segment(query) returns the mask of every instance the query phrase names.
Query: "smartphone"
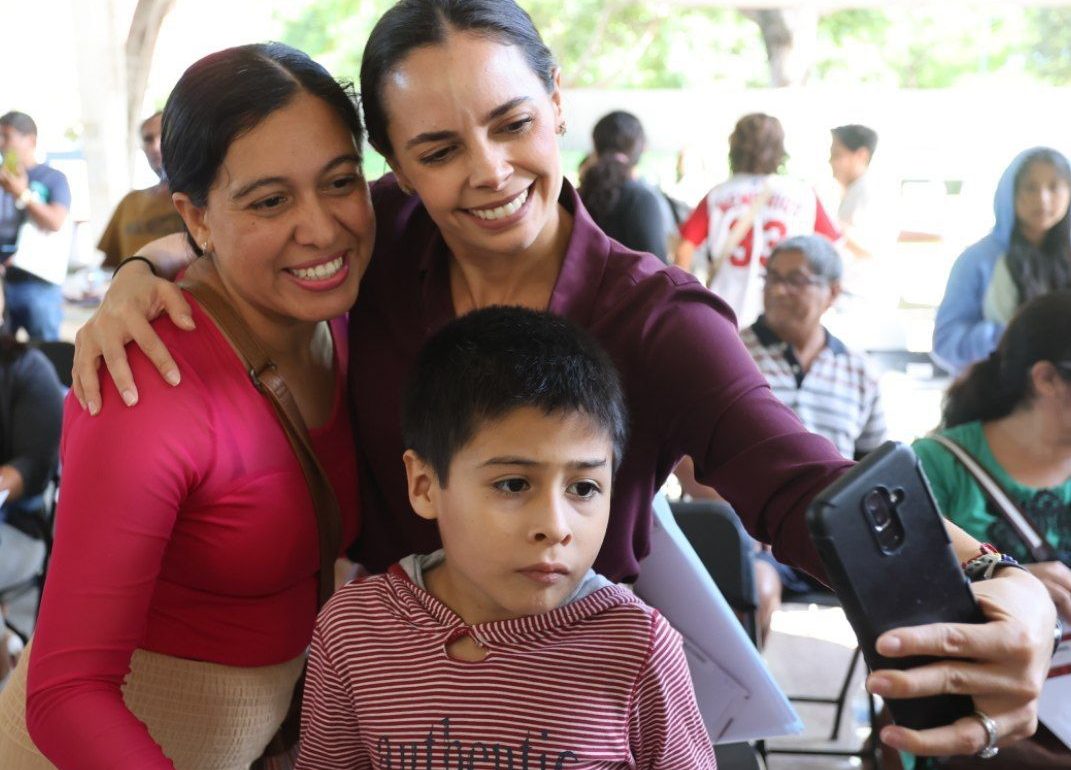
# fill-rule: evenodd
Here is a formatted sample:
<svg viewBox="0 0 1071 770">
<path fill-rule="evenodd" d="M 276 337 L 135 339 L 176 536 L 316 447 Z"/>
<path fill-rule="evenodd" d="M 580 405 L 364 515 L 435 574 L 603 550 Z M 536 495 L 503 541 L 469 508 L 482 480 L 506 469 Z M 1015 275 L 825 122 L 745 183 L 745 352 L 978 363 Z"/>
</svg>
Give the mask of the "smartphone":
<svg viewBox="0 0 1071 770">
<path fill-rule="evenodd" d="M 18 175 L 19 163 L 17 154 L 15 150 L 9 149 L 3 153 L 3 168 L 13 174 Z"/>
<path fill-rule="evenodd" d="M 871 669 L 909 669 L 937 660 L 931 657 L 885 658 L 875 651 L 876 638 L 892 628 L 941 622 L 980 623 L 985 621 L 951 545 L 927 481 L 911 447 L 889 441 L 870 454 L 820 494 L 808 508 L 807 523 L 829 579 L 858 638 L 867 665 Z M 924 729 L 949 724 L 975 710 L 969 695 L 943 695 L 920 698 L 886 700 L 895 723 L 914 729 Z"/>
</svg>

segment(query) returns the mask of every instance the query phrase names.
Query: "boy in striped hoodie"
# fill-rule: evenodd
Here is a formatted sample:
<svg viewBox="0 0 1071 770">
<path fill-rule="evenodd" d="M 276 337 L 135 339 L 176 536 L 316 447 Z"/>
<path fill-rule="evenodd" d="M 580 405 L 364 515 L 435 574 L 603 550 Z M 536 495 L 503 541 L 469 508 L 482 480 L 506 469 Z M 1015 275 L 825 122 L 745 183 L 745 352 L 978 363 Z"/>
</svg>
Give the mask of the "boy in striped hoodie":
<svg viewBox="0 0 1071 770">
<path fill-rule="evenodd" d="M 608 357 L 588 335 L 560 317 L 519 308 L 494 307 L 470 313 L 448 324 L 425 345 L 404 400 L 403 430 L 410 502 L 418 515 L 437 522 L 444 547 L 432 554 L 408 556 L 385 574 L 347 584 L 326 605 L 316 625 L 307 676 L 298 769 L 540 770 L 634 768 L 645 770 L 715 770 L 714 753 L 698 712 L 680 638 L 658 612 L 591 570 L 607 527 L 612 479 L 626 440 L 627 416 L 618 376 Z"/>
</svg>

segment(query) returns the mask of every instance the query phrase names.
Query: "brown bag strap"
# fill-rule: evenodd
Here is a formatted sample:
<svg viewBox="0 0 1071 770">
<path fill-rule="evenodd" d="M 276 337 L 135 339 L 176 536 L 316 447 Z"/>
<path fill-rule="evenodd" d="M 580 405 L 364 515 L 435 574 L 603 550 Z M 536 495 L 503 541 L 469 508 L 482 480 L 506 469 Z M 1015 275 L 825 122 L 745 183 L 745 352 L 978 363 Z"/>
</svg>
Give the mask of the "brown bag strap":
<svg viewBox="0 0 1071 770">
<path fill-rule="evenodd" d="M 253 383 L 271 402 L 303 471 L 316 515 L 319 546 L 318 607 L 322 607 L 334 591 L 334 563 L 341 543 L 341 520 L 338 502 L 329 480 L 312 447 L 306 426 L 296 403 L 276 365 L 270 358 L 260 342 L 234 310 L 213 288 L 202 282 L 185 278 L 178 285 L 191 293 L 240 355 Z"/>
</svg>

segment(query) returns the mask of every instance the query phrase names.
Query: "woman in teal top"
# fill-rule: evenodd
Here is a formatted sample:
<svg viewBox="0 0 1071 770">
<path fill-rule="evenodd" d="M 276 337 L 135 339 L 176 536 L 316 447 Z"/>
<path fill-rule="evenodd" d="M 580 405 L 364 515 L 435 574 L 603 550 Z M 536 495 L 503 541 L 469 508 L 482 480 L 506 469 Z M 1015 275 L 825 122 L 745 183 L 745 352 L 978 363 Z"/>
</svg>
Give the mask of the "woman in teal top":
<svg viewBox="0 0 1071 770">
<path fill-rule="evenodd" d="M 1013 556 L 1044 583 L 1065 623 L 1071 621 L 1071 290 L 1042 295 L 1023 305 L 1007 327 L 998 347 L 988 358 L 977 363 L 951 387 L 945 399 L 941 433 L 961 446 L 1000 484 L 1017 505 L 1029 515 L 1057 553 L 1057 559 L 1035 564 L 1025 543 L 992 506 L 967 468 L 934 438 L 921 438 L 913 444 L 942 512 L 971 535 Z M 1035 754 L 1022 755 L 1044 760 L 1041 766 L 1066 767 L 1068 749 L 1041 724 L 1033 740 Z M 1016 763 L 1016 754 L 994 760 L 959 758 L 955 768 L 997 769 L 1018 766 L 998 763 L 1005 758 Z M 938 770 L 944 766 L 936 759 L 901 755 L 905 769 Z"/>
<path fill-rule="evenodd" d="M 946 448 L 930 437 L 918 440 L 914 445 L 942 512 L 970 534 L 1017 559 L 1046 585 L 1064 622 L 1071 621 L 1071 291 L 1060 291 L 1039 297 L 1024 305 L 1008 326 L 997 350 L 987 359 L 974 365 L 947 393 L 941 431 L 969 452 L 1032 519 L 1058 554 L 1056 560 L 1034 564 L 1027 546 L 992 506 L 965 467 Z"/>
</svg>

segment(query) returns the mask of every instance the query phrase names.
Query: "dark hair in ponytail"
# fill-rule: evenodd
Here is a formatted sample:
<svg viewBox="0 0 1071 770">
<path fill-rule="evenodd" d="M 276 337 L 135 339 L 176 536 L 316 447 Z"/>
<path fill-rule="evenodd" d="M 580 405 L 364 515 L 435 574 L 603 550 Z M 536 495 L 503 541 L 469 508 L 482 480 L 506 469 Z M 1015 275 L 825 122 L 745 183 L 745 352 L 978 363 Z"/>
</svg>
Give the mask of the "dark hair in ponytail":
<svg viewBox="0 0 1071 770">
<path fill-rule="evenodd" d="M 1036 297 L 1060 289 L 1071 288 L 1071 208 L 1050 228 L 1039 246 L 1033 245 L 1023 236 L 1017 218 L 1006 257 L 1007 266 L 1018 291 L 1021 304 Z M 1052 167 L 1065 184 L 1071 187 L 1071 169 L 1066 158 L 1060 152 L 1042 147 L 1026 156 L 1015 175 L 1014 190 L 1017 197 L 1023 181 L 1030 168 L 1037 164 L 1045 164 Z"/>
<path fill-rule="evenodd" d="M 1029 402 L 1033 396 L 1031 369 L 1039 361 L 1051 361 L 1066 380 L 1071 380 L 1071 291 L 1066 290 L 1043 295 L 1022 306 L 1008 325 L 997 349 L 986 359 L 975 364 L 950 387 L 943 404 L 942 427 L 949 428 L 977 420 L 985 422 L 1002 418 Z"/>
<path fill-rule="evenodd" d="M 646 145 L 646 138 L 642 125 L 636 115 L 623 111 L 614 111 L 601 118 L 594 126 L 592 137 L 597 161 L 583 173 L 579 193 L 582 201 L 596 223 L 600 223 L 612 212 L 620 197 L 621 189 L 629 179 Z"/>
</svg>

